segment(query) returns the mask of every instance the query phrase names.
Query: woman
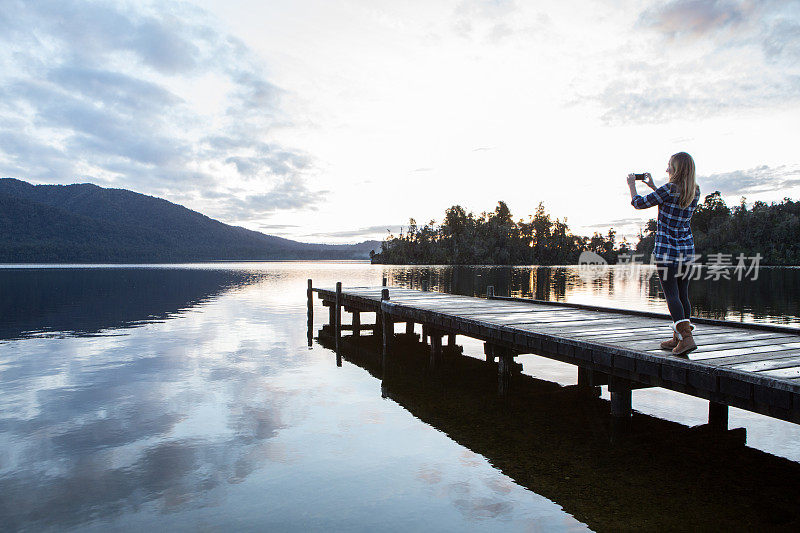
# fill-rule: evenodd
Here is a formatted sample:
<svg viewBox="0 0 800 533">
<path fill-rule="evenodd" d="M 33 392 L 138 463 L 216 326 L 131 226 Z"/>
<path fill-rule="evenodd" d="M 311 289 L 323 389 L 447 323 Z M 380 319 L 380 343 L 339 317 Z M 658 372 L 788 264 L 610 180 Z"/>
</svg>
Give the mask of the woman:
<svg viewBox="0 0 800 533">
<path fill-rule="evenodd" d="M 670 350 L 676 355 L 686 355 L 697 347 L 692 335 L 693 326 L 690 321 L 691 308 L 688 293 L 689 278 L 691 270 L 690 266 L 682 263 L 693 261 L 695 257 L 694 244 L 690 226 L 690 220 L 697 206 L 700 192 L 695 182 L 695 165 L 691 156 L 683 151 L 671 156 L 666 170 L 670 181 L 657 189 L 650 174 L 646 174 L 645 184 L 654 190 L 644 198 L 637 193 L 635 175 L 630 173 L 627 178 L 631 194 L 631 204 L 637 209 L 644 209 L 658 205 L 658 218 L 653 255 L 657 264 L 657 270 L 672 320 L 673 338 L 660 344 L 663 349 Z"/>
</svg>

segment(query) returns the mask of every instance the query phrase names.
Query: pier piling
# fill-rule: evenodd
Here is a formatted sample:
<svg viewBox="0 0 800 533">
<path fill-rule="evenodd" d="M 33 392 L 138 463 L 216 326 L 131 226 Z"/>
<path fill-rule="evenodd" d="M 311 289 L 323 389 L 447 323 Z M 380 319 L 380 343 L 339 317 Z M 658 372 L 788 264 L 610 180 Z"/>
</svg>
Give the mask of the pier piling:
<svg viewBox="0 0 800 533">
<path fill-rule="evenodd" d="M 386 361 L 389 354 L 394 333 L 394 325 L 391 316 L 382 310 L 380 312 L 382 327 L 382 355 L 384 364 L 383 365 L 386 369 Z M 389 289 L 383 288 L 381 295 L 381 301 L 385 302 L 390 300 Z"/>
<path fill-rule="evenodd" d="M 307 292 L 307 337 L 308 347 L 312 347 L 313 343 L 313 284 L 312 279 L 309 278 L 307 281 L 308 285 Z"/>
<path fill-rule="evenodd" d="M 336 351 L 339 353 L 341 333 L 341 321 L 342 299 L 342 286 L 341 282 L 337 282 L 336 287 L 335 309 L 334 314 L 335 318 L 334 329 Z"/>
<path fill-rule="evenodd" d="M 728 414 L 729 410 L 727 405 L 711 401 L 709 403 L 709 408 L 708 423 L 710 427 L 716 430 L 725 431 L 728 429 Z"/>
</svg>

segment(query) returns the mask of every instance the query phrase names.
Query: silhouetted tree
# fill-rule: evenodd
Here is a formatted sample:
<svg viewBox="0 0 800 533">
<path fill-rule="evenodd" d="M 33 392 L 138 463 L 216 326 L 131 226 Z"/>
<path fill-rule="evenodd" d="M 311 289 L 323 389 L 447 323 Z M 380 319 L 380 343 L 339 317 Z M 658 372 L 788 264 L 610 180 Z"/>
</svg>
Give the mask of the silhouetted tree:
<svg viewBox="0 0 800 533">
<path fill-rule="evenodd" d="M 648 220 L 640 232 L 636 244 L 629 243 L 624 239 L 617 244 L 617 233 L 612 227 L 606 235 L 596 233 L 590 237 L 572 235 L 565 219 L 552 219 L 541 202 L 528 220 L 515 222 L 506 202 L 500 201 L 493 211 L 476 216 L 455 205 L 447 209 L 441 226 L 432 220 L 420 229 L 414 220 L 410 218 L 407 232 L 398 237 L 390 236 L 382 245 L 382 252 L 373 257 L 373 262 L 404 264 L 575 264 L 582 251 L 589 250 L 599 254 L 611 263 L 617 262 L 621 254 L 638 253 L 647 261 L 653 251 L 657 223 L 655 219 Z M 732 210 L 727 206 L 718 190 L 705 197 L 691 218 L 696 250 L 702 259 L 713 253 L 731 254 L 734 264 L 739 253 L 749 258 L 760 252 L 763 264 L 782 265 L 800 265 L 800 203 L 786 198 L 779 204 L 756 201 L 748 211 L 744 197 Z"/>
</svg>

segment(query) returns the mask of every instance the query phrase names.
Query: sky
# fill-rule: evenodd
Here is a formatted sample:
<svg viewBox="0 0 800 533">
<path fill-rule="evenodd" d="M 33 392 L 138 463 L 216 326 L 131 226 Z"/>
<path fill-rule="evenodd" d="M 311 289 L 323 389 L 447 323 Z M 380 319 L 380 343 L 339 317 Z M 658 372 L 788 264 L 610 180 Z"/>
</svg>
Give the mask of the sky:
<svg viewBox="0 0 800 533">
<path fill-rule="evenodd" d="M 351 243 L 395 234 L 413 217 L 419 223 L 442 219 L 446 208 L 457 204 L 478 215 L 505 200 L 516 219 L 527 219 L 541 202 L 553 218 L 565 219 L 575 235 L 614 230 L 632 240 L 655 210 L 636 211 L 630 205 L 626 174 L 650 171 L 658 184 L 665 182 L 667 161 L 674 152 L 687 151 L 695 158 L 702 195 L 719 190 L 729 205 L 800 197 L 800 0 L 571 1 L 445 0 L 224 0 L 173 1 L 0 0 L 0 175 L 40 184 L 92 183 L 162 197 L 228 223 L 306 242 Z"/>
</svg>

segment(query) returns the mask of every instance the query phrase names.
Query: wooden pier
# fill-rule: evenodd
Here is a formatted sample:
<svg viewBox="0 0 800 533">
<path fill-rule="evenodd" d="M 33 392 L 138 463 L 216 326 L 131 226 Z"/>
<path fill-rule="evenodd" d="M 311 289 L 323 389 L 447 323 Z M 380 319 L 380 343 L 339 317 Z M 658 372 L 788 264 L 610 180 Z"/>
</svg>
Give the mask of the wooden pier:
<svg viewBox="0 0 800 533">
<path fill-rule="evenodd" d="M 659 342 L 672 334 L 669 315 L 664 314 L 555 302 L 494 296 L 490 286 L 486 299 L 393 287 L 342 287 L 340 282 L 335 289 L 314 288 L 309 279 L 308 290 L 309 336 L 313 321 L 313 292 L 329 310 L 329 329 L 335 338 L 337 351 L 342 330 L 346 329 L 357 335 L 367 328 L 382 338 L 384 357 L 391 357 L 396 322 L 406 323 L 405 333 L 414 333 L 416 324 L 421 324 L 423 339 L 430 342 L 431 364 L 442 358 L 444 336 L 452 346 L 458 334 L 485 341 L 486 361 L 497 362 L 499 391 L 506 394 L 521 366 L 513 361 L 516 355 L 530 353 L 577 365 L 578 385 L 599 392 L 598 386 L 607 384 L 611 395 L 611 415 L 626 418 L 631 415 L 632 390 L 645 387 L 661 387 L 709 400 L 709 426 L 727 429 L 728 405 L 800 424 L 800 328 L 693 318 L 698 349 L 681 358 L 659 348 Z M 367 325 L 361 323 L 362 312 L 376 313 L 376 323 Z M 352 313 L 351 325 L 342 326 L 342 311 Z"/>
</svg>

